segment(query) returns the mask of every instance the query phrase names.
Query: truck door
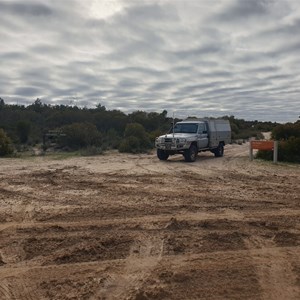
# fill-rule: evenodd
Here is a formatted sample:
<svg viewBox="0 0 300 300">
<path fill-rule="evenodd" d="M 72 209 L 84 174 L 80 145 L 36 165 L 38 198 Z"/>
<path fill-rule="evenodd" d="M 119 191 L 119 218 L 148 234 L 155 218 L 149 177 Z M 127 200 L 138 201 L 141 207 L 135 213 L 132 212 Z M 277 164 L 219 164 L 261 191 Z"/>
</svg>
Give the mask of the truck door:
<svg viewBox="0 0 300 300">
<path fill-rule="evenodd" d="M 198 127 L 198 149 L 207 148 L 208 146 L 208 134 L 207 125 L 204 123 L 200 123 Z"/>
</svg>

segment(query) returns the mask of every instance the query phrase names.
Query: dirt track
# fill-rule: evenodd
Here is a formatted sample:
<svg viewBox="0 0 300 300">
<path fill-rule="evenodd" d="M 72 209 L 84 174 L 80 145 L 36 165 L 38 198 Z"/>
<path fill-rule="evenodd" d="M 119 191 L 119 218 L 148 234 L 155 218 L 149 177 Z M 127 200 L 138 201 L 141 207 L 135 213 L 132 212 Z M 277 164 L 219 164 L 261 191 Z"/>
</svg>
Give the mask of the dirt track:
<svg viewBox="0 0 300 300">
<path fill-rule="evenodd" d="M 248 159 L 248 145 L 228 145 L 223 158 L 214 158 L 212 154 L 201 154 L 196 163 L 185 163 L 182 156 L 173 156 L 166 162 L 159 161 L 154 154 L 137 156 L 112 153 L 97 157 L 56 160 L 41 157 L 28 160 L 0 159 L 0 299 L 235 299 L 300 299 L 300 166 L 256 161 L 250 163 Z"/>
</svg>

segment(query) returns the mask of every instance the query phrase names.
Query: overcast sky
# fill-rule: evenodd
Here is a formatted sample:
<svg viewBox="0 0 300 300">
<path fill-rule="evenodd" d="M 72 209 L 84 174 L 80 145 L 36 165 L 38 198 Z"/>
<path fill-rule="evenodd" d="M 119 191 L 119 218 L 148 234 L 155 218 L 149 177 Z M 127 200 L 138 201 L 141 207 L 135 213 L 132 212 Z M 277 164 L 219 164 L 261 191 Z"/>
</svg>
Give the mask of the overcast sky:
<svg viewBox="0 0 300 300">
<path fill-rule="evenodd" d="M 300 114 L 300 0 L 161 0 L 0 0 L 0 96 L 6 103 L 31 104 L 37 98 L 48 104 L 62 104 L 93 107 L 100 103 L 110 110 L 119 109 L 127 113 L 138 110 L 158 112 L 165 110 L 178 117 L 195 116 L 201 117 L 229 115 L 250 120 L 276 121 L 281 122 L 296 121 Z"/>
</svg>

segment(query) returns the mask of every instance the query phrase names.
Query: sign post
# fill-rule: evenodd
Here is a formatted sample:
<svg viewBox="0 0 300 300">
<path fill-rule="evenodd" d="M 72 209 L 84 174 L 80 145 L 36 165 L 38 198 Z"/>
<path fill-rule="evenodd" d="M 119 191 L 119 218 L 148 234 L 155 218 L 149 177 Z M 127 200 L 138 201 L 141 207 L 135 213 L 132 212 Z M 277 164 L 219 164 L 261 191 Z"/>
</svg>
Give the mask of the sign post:
<svg viewBox="0 0 300 300">
<path fill-rule="evenodd" d="M 249 153 L 250 161 L 254 160 L 253 159 L 253 149 L 262 150 L 273 151 L 273 162 L 276 163 L 277 163 L 278 159 L 278 141 L 274 141 L 270 140 L 269 141 L 263 140 L 265 141 L 257 140 L 253 140 L 255 141 L 250 141 L 250 148 Z"/>
<path fill-rule="evenodd" d="M 277 163 L 278 159 L 278 141 L 274 141 L 273 157 L 273 162 L 276 163 Z"/>
</svg>

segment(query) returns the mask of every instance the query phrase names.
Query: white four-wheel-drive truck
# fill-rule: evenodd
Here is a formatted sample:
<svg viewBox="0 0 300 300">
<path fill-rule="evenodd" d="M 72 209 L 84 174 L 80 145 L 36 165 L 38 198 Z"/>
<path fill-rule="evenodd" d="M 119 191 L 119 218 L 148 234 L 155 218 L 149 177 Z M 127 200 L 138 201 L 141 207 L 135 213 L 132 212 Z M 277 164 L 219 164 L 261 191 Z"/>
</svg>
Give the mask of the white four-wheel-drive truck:
<svg viewBox="0 0 300 300">
<path fill-rule="evenodd" d="M 231 128 L 228 120 L 218 119 L 190 119 L 178 122 L 172 126 L 169 132 L 156 138 L 155 142 L 155 146 L 157 150 L 157 157 L 161 160 L 167 160 L 170 155 L 178 154 L 182 154 L 187 162 L 193 162 L 196 160 L 198 152 L 205 151 L 210 151 L 217 157 L 222 157 L 224 153 L 224 146 L 231 142 Z"/>
</svg>

